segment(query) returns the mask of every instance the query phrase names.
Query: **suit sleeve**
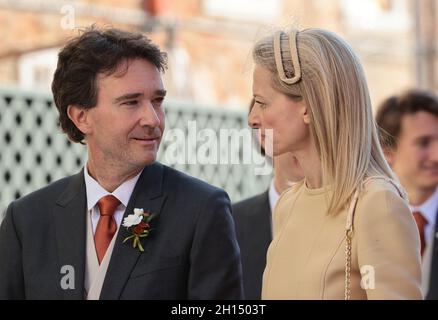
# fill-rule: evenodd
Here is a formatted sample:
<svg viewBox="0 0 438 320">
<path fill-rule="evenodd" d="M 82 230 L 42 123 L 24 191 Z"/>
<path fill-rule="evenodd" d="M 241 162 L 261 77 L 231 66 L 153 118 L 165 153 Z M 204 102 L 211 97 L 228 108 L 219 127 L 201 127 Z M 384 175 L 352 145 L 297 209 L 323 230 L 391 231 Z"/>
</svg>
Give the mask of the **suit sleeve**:
<svg viewBox="0 0 438 320">
<path fill-rule="evenodd" d="M 13 203 L 11 203 L 6 212 L 5 217 L 0 227 L 0 261 L 1 259 L 0 267 L 0 300 L 11 299 L 25 299 L 24 285 L 22 267 L 22 254 L 21 245 L 14 222 L 13 209 Z"/>
<path fill-rule="evenodd" d="M 243 299 L 242 271 L 239 247 L 236 238 L 234 224 L 232 219 L 230 201 L 227 194 L 222 191 L 216 191 L 210 198 L 205 201 L 204 207 L 200 212 L 196 226 L 190 258 L 191 265 L 188 286 L 188 299 Z"/>
<path fill-rule="evenodd" d="M 357 236 L 357 248 L 358 262 L 362 272 L 362 282 L 365 286 L 368 299 L 422 299 L 421 284 L 421 272 L 420 247 L 418 231 L 409 208 L 404 200 L 400 198 L 398 194 L 389 190 L 381 190 L 364 197 L 364 202 L 360 210 L 355 229 Z"/>
</svg>

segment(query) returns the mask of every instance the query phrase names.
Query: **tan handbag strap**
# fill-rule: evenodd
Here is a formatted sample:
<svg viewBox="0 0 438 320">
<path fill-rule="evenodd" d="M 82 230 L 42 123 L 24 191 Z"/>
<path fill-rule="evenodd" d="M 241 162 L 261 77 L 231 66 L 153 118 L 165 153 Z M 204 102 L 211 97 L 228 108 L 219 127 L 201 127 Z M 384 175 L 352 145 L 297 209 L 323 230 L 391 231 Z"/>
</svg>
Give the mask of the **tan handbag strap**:
<svg viewBox="0 0 438 320">
<path fill-rule="evenodd" d="M 345 230 L 348 231 L 352 232 L 353 230 L 353 224 L 355 211 L 359 195 L 359 191 L 357 189 L 354 194 L 350 203 L 347 215 Z M 391 183 L 396 189 L 399 193 L 399 194 L 402 198 L 406 197 L 404 192 L 398 184 L 393 180 L 389 178 L 381 176 L 372 176 L 367 178 L 363 181 L 363 185 L 364 185 L 368 182 L 373 179 L 382 179 Z"/>
<path fill-rule="evenodd" d="M 345 229 L 346 242 L 345 253 L 345 281 L 344 300 L 350 300 L 351 296 L 351 288 L 350 284 L 351 280 L 351 260 L 352 240 L 354 228 L 354 216 L 359 196 L 359 191 L 357 188 L 354 194 L 349 205 L 346 222 Z M 393 184 L 396 189 L 399 193 L 402 198 L 405 198 L 406 196 L 404 192 L 398 184 L 393 180 L 389 178 L 381 176 L 373 176 L 367 178 L 363 181 L 363 185 L 369 181 L 373 179 L 383 179 Z"/>
</svg>

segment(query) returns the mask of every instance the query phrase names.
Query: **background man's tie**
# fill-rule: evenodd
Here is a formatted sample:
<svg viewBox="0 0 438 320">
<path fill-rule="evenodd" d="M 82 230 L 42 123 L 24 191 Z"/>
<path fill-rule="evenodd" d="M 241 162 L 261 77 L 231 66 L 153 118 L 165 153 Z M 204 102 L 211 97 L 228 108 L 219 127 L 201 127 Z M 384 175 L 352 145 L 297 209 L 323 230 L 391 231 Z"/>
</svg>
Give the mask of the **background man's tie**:
<svg viewBox="0 0 438 320">
<path fill-rule="evenodd" d="M 117 225 L 113 215 L 120 202 L 117 198 L 112 195 L 108 195 L 103 197 L 98 201 L 98 205 L 100 213 L 100 218 L 97 225 L 94 238 L 97 255 L 99 263 L 100 264 L 104 257 L 107 249 L 111 241 L 117 230 Z"/>
<path fill-rule="evenodd" d="M 422 257 L 426 246 L 425 237 L 425 228 L 428 223 L 427 219 L 423 216 L 421 212 L 417 211 L 416 210 L 413 214 L 415 220 L 419 231 L 421 247 L 421 255 Z"/>
</svg>

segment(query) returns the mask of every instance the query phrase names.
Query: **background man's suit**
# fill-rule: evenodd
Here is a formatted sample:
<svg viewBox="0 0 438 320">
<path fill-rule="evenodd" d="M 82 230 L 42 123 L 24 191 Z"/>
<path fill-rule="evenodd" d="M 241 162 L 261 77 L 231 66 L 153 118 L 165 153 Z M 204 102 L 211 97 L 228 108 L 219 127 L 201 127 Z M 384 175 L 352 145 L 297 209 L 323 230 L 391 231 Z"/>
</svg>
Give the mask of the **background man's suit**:
<svg viewBox="0 0 438 320">
<path fill-rule="evenodd" d="M 122 243 L 124 238 L 129 235 L 124 227 L 120 226 L 100 296 L 102 299 L 242 299 L 241 266 L 238 246 L 234 236 L 235 232 L 231 215 L 229 199 L 225 192 L 163 165 L 156 163 L 145 168 L 136 185 L 124 215 L 132 214 L 135 207 L 159 213 L 151 222 L 152 232 L 143 241 L 145 252 L 141 253 L 129 243 Z M 0 230 L 0 299 L 84 299 L 84 289 L 86 222 L 86 196 L 83 172 L 61 180 L 12 203 L 8 208 Z M 60 283 L 63 276 L 60 269 L 65 265 L 73 266 L 75 271 L 74 289 L 62 290 Z"/>
<path fill-rule="evenodd" d="M 437 217 L 435 225 L 435 229 L 433 231 L 433 238 L 431 250 L 432 250 L 430 258 L 430 269 L 428 273 L 429 277 L 428 283 L 429 283 L 427 295 L 426 294 L 426 299 L 431 300 L 438 300 L 438 207 L 437 209 Z"/>
<path fill-rule="evenodd" d="M 263 274 L 266 264 L 266 254 L 270 243 L 272 239 L 271 220 L 271 212 L 269 200 L 269 190 L 259 195 L 241 201 L 233 205 L 232 209 L 236 227 L 236 232 L 238 241 L 241 251 L 245 299 L 252 300 L 256 300 L 261 299 L 261 291 Z"/>
</svg>

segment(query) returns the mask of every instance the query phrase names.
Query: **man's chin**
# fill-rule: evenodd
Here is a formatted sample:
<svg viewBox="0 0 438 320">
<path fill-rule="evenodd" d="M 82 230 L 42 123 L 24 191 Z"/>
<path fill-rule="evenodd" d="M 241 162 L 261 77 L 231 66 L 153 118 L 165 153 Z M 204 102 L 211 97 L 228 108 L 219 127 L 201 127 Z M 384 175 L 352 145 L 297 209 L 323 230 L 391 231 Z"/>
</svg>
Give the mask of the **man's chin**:
<svg viewBox="0 0 438 320">
<path fill-rule="evenodd" d="M 139 166 L 143 167 L 151 164 L 155 162 L 157 158 L 157 153 L 155 152 L 149 151 L 151 152 L 144 153 L 140 155 L 136 155 L 135 157 L 132 157 L 130 162 L 136 166 L 141 167 Z"/>
<path fill-rule="evenodd" d="M 142 161 L 142 165 L 145 166 L 153 164 L 155 161 L 156 163 L 156 156 L 153 156 L 149 157 L 145 159 Z"/>
<path fill-rule="evenodd" d="M 424 182 L 422 183 L 421 184 L 421 188 L 425 190 L 433 190 L 437 188 L 438 186 L 438 180 L 436 179 L 426 179 L 422 181 Z"/>
</svg>

